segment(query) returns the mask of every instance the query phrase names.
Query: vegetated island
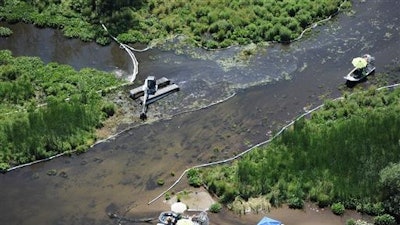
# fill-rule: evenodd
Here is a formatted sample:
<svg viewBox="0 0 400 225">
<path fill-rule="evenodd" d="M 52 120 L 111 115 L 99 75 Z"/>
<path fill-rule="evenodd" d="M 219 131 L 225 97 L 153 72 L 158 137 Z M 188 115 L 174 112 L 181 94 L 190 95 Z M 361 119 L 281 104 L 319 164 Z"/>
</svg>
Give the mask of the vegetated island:
<svg viewBox="0 0 400 225">
<path fill-rule="evenodd" d="M 305 201 L 316 202 L 319 207 L 330 207 L 335 214 L 342 215 L 347 208 L 375 216 L 375 224 L 396 224 L 400 218 L 400 88 L 392 90 L 375 90 L 372 86 L 370 90 L 354 94 L 345 94 L 344 99 L 339 101 L 327 100 L 322 109 L 312 113 L 311 118 L 297 120 L 293 126 L 266 146 L 258 148 L 229 165 L 223 165 L 207 169 L 194 169 L 188 173 L 189 184 L 196 186 L 204 184 L 209 191 L 218 195 L 221 202 L 237 213 L 244 213 L 249 206 L 256 210 L 265 210 L 272 206 L 278 206 L 285 204 L 294 209 L 303 209 Z M 348 224 L 354 224 L 352 220 L 348 220 Z"/>
<path fill-rule="evenodd" d="M 162 40 L 168 37 L 181 34 L 185 35 L 190 43 L 212 49 L 224 47 L 269 41 L 288 42 L 299 36 L 303 30 L 313 23 L 335 14 L 341 8 L 347 9 L 351 8 L 351 2 L 344 0 L 278 0 L 195 0 L 191 1 L 181 0 L 150 0 L 146 1 L 138 0 L 131 1 L 123 0 L 113 1 L 103 0 L 91 1 L 87 0 L 75 1 L 46 0 L 38 1 L 5 0 L 0 2 L 0 19 L 13 23 L 21 21 L 34 24 L 39 27 L 50 27 L 61 29 L 65 36 L 73 38 L 79 38 L 85 41 L 95 41 L 101 44 L 106 44 L 111 41 L 107 33 L 99 24 L 104 23 L 112 35 L 116 35 L 121 42 L 128 43 L 148 43 L 154 40 Z"/>
<path fill-rule="evenodd" d="M 4 171 L 13 166 L 49 157 L 57 154 L 74 150 L 81 152 L 89 148 L 96 140 L 95 129 L 102 127 L 104 120 L 115 113 L 115 104 L 102 97 L 110 86 L 120 85 L 122 81 L 116 78 L 113 74 L 86 68 L 76 72 L 71 66 L 50 63 L 46 65 L 37 57 L 13 57 L 11 52 L 3 49 L 0 53 L 0 170 Z"/>
</svg>

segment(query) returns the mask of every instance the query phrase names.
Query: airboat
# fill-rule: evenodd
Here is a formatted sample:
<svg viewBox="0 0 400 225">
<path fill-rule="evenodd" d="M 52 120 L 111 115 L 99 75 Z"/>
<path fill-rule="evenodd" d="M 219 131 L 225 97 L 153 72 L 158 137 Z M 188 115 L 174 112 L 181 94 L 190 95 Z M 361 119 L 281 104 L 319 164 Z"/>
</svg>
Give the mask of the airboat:
<svg viewBox="0 0 400 225">
<path fill-rule="evenodd" d="M 199 213 L 192 214 L 190 215 L 184 214 L 187 209 L 187 205 L 181 202 L 176 202 L 171 205 L 171 210 L 162 212 L 159 214 L 157 225 L 209 225 L 209 219 L 206 211 L 198 211 Z M 115 213 L 108 213 L 108 216 L 113 219 L 118 219 L 118 221 L 137 222 L 142 222 L 140 223 L 148 222 L 152 222 L 158 218 L 128 218 L 120 216 Z M 195 211 L 190 211 L 193 212 Z"/>
<path fill-rule="evenodd" d="M 352 63 L 354 67 L 344 78 L 345 79 L 349 82 L 357 82 L 362 80 L 374 72 L 376 68 L 374 64 L 375 58 L 368 54 L 366 54 L 361 57 L 357 57 L 352 60 Z"/>
<path fill-rule="evenodd" d="M 147 106 L 152 103 L 174 92 L 179 91 L 179 86 L 173 83 L 167 78 L 163 77 L 157 80 L 154 76 L 148 76 L 145 80 L 144 84 L 134 89 L 130 90 L 130 97 L 133 99 L 140 99 L 142 106 L 142 111 L 140 115 L 140 119 L 147 119 L 146 111 L 147 113 Z"/>
<path fill-rule="evenodd" d="M 171 211 L 167 211 L 163 212 L 159 215 L 159 221 L 156 225 L 209 225 L 209 219 L 207 215 L 206 211 L 202 211 L 198 214 L 196 214 L 189 216 L 184 214 L 184 213 L 187 209 L 187 205 L 181 202 L 176 202 L 171 205 Z"/>
<path fill-rule="evenodd" d="M 200 212 L 199 214 L 195 214 L 191 216 L 182 215 L 182 214 L 171 211 L 165 211 L 167 212 L 162 212 L 159 217 L 159 221 L 156 225 L 209 225 L 209 219 L 206 212 L 204 211 Z"/>
</svg>

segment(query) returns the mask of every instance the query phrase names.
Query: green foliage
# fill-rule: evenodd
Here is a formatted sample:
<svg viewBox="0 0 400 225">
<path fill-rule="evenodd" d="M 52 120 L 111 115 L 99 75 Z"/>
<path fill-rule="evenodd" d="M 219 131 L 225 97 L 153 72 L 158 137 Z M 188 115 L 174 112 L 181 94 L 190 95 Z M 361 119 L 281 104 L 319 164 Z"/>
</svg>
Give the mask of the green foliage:
<svg viewBox="0 0 400 225">
<path fill-rule="evenodd" d="M 71 67 L 54 63 L 44 64 L 38 58 L 30 57 L 21 57 L 13 58 L 10 51 L 0 51 L 0 139 L 0 164 L 5 165 L 14 165 L 48 157 L 57 153 L 69 151 L 73 149 L 83 152 L 95 141 L 94 128 L 99 126 L 106 116 L 111 116 L 115 110 L 114 105 L 103 100 L 97 92 L 108 87 L 118 84 L 119 82 L 113 75 L 90 69 L 83 69 L 78 72 Z"/>
<path fill-rule="evenodd" d="M 245 2 L 241 0 L 226 1 L 210 0 L 205 3 L 201 0 L 188 1 L 178 0 L 172 0 L 162 1 L 158 0 L 140 1 L 109 1 L 103 0 L 91 1 L 87 0 L 58 2 L 48 0 L 39 1 L 6 0 L 4 5 L 0 10 L 0 16 L 10 22 L 24 21 L 33 22 L 36 26 L 60 28 L 67 37 L 79 38 L 85 41 L 95 40 L 101 44 L 109 43 L 108 35 L 99 24 L 104 23 L 110 32 L 124 42 L 148 42 L 153 39 L 164 38 L 171 34 L 179 34 L 183 33 L 198 44 L 208 48 L 215 48 L 226 47 L 233 44 L 243 44 L 256 43 L 264 41 L 276 41 L 287 42 L 298 36 L 308 25 L 334 13 L 344 0 L 320 0 L 317 5 L 315 0 L 292 1 L 252 0 Z M 344 7 L 350 7 L 347 2 Z"/>
<path fill-rule="evenodd" d="M 200 176 L 200 173 L 198 169 L 190 169 L 187 174 L 188 181 L 189 185 L 193 186 L 194 187 L 200 187 L 202 184 L 202 180 Z"/>
<path fill-rule="evenodd" d="M 171 199 L 171 195 L 168 191 L 166 194 L 165 192 L 165 200 L 170 200 Z"/>
<path fill-rule="evenodd" d="M 388 214 L 384 214 L 384 215 L 374 217 L 374 225 L 396 225 L 396 221 L 394 217 Z"/>
<path fill-rule="evenodd" d="M 357 210 L 372 215 L 381 215 L 385 210 L 393 215 L 399 210 L 398 189 L 396 185 L 399 179 L 399 167 L 389 163 L 400 161 L 400 151 L 399 147 L 400 133 L 400 107 L 398 103 L 400 99 L 400 89 L 375 91 L 371 90 L 357 94 L 346 95 L 343 101 L 326 101 L 322 110 L 313 113 L 310 119 L 300 119 L 291 127 L 267 146 L 256 149 L 242 157 L 240 161 L 228 167 L 218 167 L 203 173 L 203 179 L 210 190 L 219 196 L 224 196 L 226 190 L 235 189 L 244 200 L 257 196 L 264 195 L 269 199 L 272 205 L 277 206 L 284 202 L 294 205 L 299 199 L 315 201 L 321 207 L 326 207 L 335 202 L 341 202 L 344 207 Z"/>
<path fill-rule="evenodd" d="M 376 203 L 366 202 L 367 203 L 363 203 L 357 206 L 357 211 L 373 216 L 382 215 L 384 212 L 383 204 L 380 202 Z"/>
<path fill-rule="evenodd" d="M 157 182 L 158 185 L 161 186 L 165 184 L 165 181 L 162 179 L 158 179 Z"/>
<path fill-rule="evenodd" d="M 343 215 L 344 211 L 345 213 L 345 208 L 343 204 L 341 203 L 333 203 L 331 206 L 331 208 L 332 212 L 336 215 Z"/>
<path fill-rule="evenodd" d="M 289 208 L 296 209 L 303 209 L 304 207 L 304 200 L 298 197 L 293 197 L 288 200 L 288 204 Z"/>
<path fill-rule="evenodd" d="M 385 207 L 387 211 L 399 218 L 400 218 L 400 167 L 400 163 L 392 163 L 387 166 L 380 171 L 380 179 L 382 198 Z"/>
<path fill-rule="evenodd" d="M 102 112 L 106 114 L 105 115 L 107 118 L 113 116 L 115 112 L 115 107 L 114 103 L 110 102 L 108 102 L 104 104 L 101 109 Z"/>
<path fill-rule="evenodd" d="M 0 165 L 0 172 L 6 172 L 7 170 L 8 168 L 9 170 L 10 166 L 8 163 L 1 162 Z"/>
<path fill-rule="evenodd" d="M 355 220 L 353 219 L 349 219 L 346 221 L 346 225 L 356 225 L 357 224 Z"/>
<path fill-rule="evenodd" d="M 330 205 L 331 201 L 331 197 L 328 195 L 323 193 L 319 193 L 317 196 L 317 201 L 318 205 L 320 208 L 324 208 Z"/>
<path fill-rule="evenodd" d="M 213 203 L 210 207 L 210 212 L 215 213 L 219 213 L 222 209 L 222 205 L 219 203 Z"/>
<path fill-rule="evenodd" d="M 0 25 L 0 37 L 7 37 L 12 35 L 13 33 L 13 31 L 9 28 L 5 27 L 1 27 Z"/>
</svg>

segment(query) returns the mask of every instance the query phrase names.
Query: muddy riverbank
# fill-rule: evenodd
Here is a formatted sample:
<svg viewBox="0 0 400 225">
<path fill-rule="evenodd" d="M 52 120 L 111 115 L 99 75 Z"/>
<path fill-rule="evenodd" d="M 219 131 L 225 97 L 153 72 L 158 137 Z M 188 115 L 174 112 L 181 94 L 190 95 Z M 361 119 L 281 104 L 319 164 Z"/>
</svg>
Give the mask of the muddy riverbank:
<svg viewBox="0 0 400 225">
<path fill-rule="evenodd" d="M 150 206 L 146 203 L 175 181 L 177 175 L 190 166 L 229 157 L 267 138 L 266 134 L 272 132 L 307 109 L 319 104 L 326 98 L 338 97 L 345 87 L 343 77 L 351 67 L 350 59 L 367 52 L 377 57 L 377 73 L 388 72 L 399 63 L 400 47 L 399 16 L 400 1 L 355 2 L 355 15 L 342 14 L 322 27 L 317 27 L 307 39 L 285 46 L 280 45 L 268 47 L 254 56 L 247 67 L 224 71 L 215 60 L 205 60 L 163 51 L 149 52 L 138 57 L 145 74 L 160 73 L 172 78 L 182 86 L 181 92 L 149 108 L 165 107 L 171 114 L 180 113 L 180 103 L 194 99 L 203 104 L 215 101 L 228 94 L 224 90 L 221 96 L 210 97 L 220 85 L 227 86 L 237 78 L 247 77 L 251 84 L 268 78 L 274 82 L 238 90 L 236 96 L 212 107 L 152 122 L 127 131 L 107 142 L 95 146 L 85 154 L 62 157 L 54 160 L 0 175 L 0 200 L 0 224 L 117 224 L 106 216 L 108 211 L 116 211 L 128 216 L 150 216 L 168 208 L 161 199 Z M 273 210 L 270 215 L 288 224 L 343 224 L 342 217 L 333 217 L 329 212 L 316 214 L 283 209 Z M 262 215 L 238 217 L 225 210 L 221 214 L 211 214 L 211 224 L 231 225 L 254 224 Z M 381 78 L 373 76 L 356 88 L 370 85 Z M 174 188 L 175 193 L 185 188 L 187 184 L 183 183 Z M 157 186 L 157 179 L 165 180 L 165 187 Z M 399 74 L 391 73 L 389 79 L 398 80 Z M 96 53 L 89 58 L 95 60 L 102 57 Z M 290 80 L 280 79 L 276 82 L 273 75 L 277 78 L 288 76 Z M 72 55 L 76 58 L 85 56 Z M 122 54 L 118 48 L 118 55 Z"/>
</svg>

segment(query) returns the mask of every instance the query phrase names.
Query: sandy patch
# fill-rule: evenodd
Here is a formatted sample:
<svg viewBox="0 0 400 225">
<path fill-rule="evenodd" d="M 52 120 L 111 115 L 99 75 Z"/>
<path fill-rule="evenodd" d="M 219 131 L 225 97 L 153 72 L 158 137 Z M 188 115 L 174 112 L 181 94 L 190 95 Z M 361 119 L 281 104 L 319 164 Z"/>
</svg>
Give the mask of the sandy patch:
<svg viewBox="0 0 400 225">
<path fill-rule="evenodd" d="M 165 202 L 170 205 L 171 205 L 179 200 L 180 201 L 184 203 L 188 206 L 188 211 L 207 211 L 210 207 L 211 205 L 215 203 L 215 201 L 209 193 L 203 188 L 197 188 L 195 189 L 191 189 L 182 191 L 178 193 Z"/>
</svg>

